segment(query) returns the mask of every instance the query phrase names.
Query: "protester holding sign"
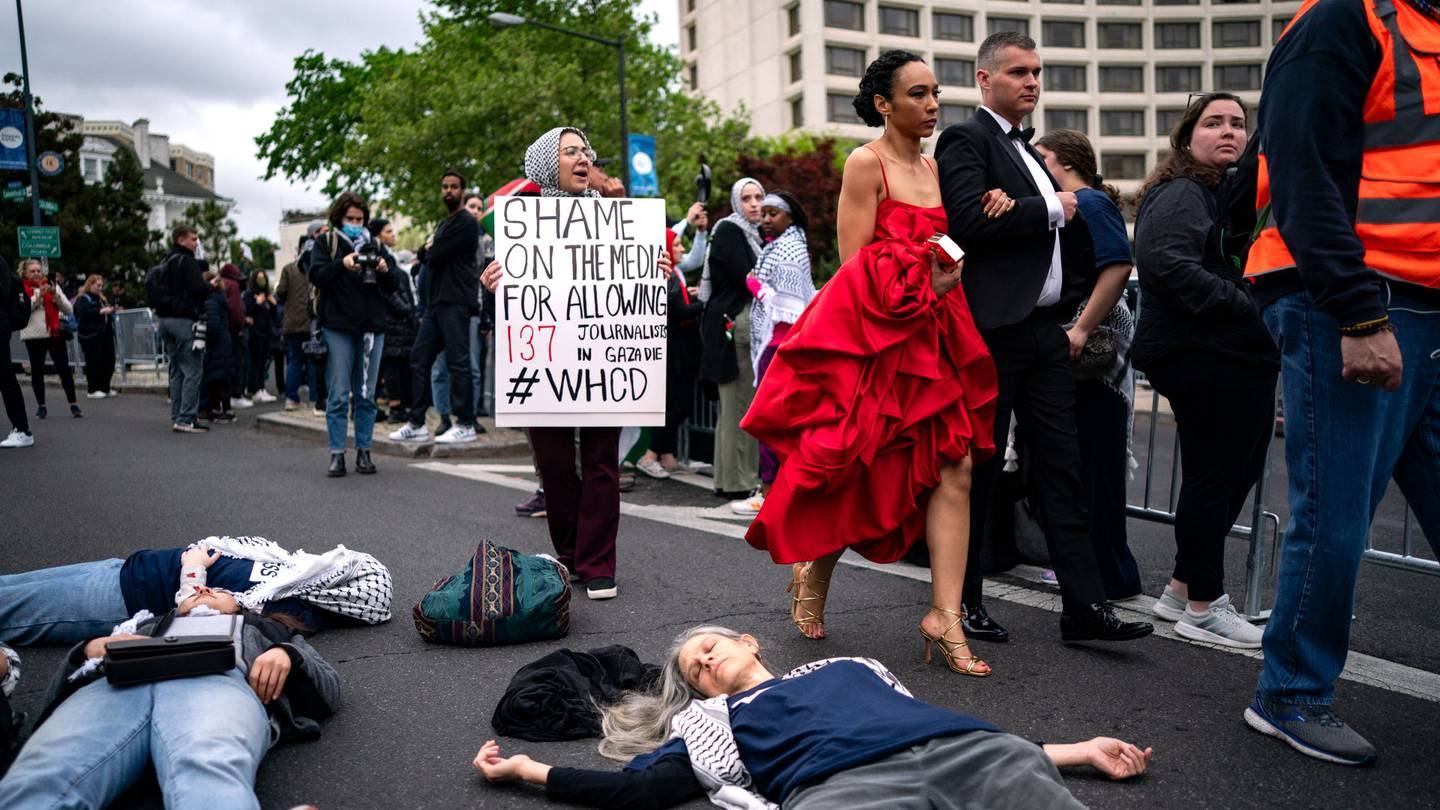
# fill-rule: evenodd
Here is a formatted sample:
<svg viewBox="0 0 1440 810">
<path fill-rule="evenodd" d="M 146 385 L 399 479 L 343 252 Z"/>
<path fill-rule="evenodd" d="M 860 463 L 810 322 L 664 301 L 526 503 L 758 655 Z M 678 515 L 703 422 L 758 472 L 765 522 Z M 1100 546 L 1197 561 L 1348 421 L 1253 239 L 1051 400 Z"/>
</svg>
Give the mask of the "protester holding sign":
<svg viewBox="0 0 1440 810">
<path fill-rule="evenodd" d="M 618 424 L 645 424 L 654 412 L 663 423 L 665 282 L 672 265 L 663 249 L 642 241 L 641 208 L 664 205 L 658 201 L 612 200 L 584 206 L 563 201 L 603 199 L 588 184 L 595 156 L 584 133 L 572 127 L 556 127 L 543 135 L 526 149 L 525 174 L 541 188 L 541 198 L 508 198 L 497 218 L 500 260 L 491 263 L 482 275 L 483 286 L 494 293 L 505 275 L 507 288 L 498 295 L 497 379 L 509 392 L 497 400 L 497 422 L 529 425 L 538 471 L 547 496 L 547 521 L 558 558 L 586 588 L 591 600 L 616 597 L 616 538 L 619 520 Z M 584 361 L 598 351 L 605 363 L 557 369 L 556 342 Z M 635 318 L 608 317 L 591 323 L 617 301 L 625 302 L 625 312 L 659 320 L 658 329 Z M 564 299 L 557 292 L 561 287 L 540 282 L 556 275 L 555 262 L 572 261 Z M 538 232 L 552 235 L 550 249 L 524 239 Z M 515 411 L 531 400 L 544 403 L 548 413 Z M 571 416 L 579 427 L 580 475 L 576 475 L 576 427 L 563 425 Z M 643 355 L 638 362 L 609 356 L 610 351 L 627 351 Z M 535 320 L 510 334 L 511 318 Z M 583 242 L 570 241 L 564 236 L 574 229 L 585 235 Z M 550 367 L 513 366 L 513 357 Z M 625 330 L 625 340 L 607 338 L 607 330 Z M 533 263 L 528 269 L 513 266 L 523 260 Z M 530 211 L 534 218 L 519 217 L 515 211 Z M 551 263 L 547 270 L 539 265 L 545 255 Z M 604 276 L 604 285 L 586 283 Z"/>
</svg>

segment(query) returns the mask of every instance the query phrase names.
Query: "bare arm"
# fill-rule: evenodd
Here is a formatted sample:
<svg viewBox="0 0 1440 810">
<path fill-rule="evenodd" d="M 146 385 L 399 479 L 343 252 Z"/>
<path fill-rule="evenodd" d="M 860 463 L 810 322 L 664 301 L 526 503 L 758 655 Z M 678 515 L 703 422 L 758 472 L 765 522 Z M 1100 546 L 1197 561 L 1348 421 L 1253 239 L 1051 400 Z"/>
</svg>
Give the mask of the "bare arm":
<svg viewBox="0 0 1440 810">
<path fill-rule="evenodd" d="M 837 222 L 839 257 L 842 264 L 872 240 L 875 227 L 879 196 L 882 188 L 881 169 L 878 157 L 868 149 L 855 149 L 846 160 L 837 208 Z"/>
<path fill-rule="evenodd" d="M 1046 753 L 1057 767 L 1090 765 L 1112 780 L 1120 780 L 1143 774 L 1147 768 L 1153 753 L 1153 748 L 1141 749 L 1133 744 L 1113 738 L 1097 737 L 1087 741 L 1068 744 L 1047 744 L 1043 746 Z"/>
</svg>

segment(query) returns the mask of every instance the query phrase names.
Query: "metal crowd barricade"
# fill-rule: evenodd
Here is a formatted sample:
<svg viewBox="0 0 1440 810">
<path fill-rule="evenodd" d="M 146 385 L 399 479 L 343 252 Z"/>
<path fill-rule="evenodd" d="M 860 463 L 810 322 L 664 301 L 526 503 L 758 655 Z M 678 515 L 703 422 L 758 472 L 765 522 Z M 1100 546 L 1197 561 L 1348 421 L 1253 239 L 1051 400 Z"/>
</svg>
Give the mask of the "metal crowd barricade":
<svg viewBox="0 0 1440 810">
<path fill-rule="evenodd" d="M 114 316 L 116 363 L 122 382 L 126 381 L 131 365 L 149 365 L 157 369 L 165 363 L 165 355 L 159 330 L 159 321 L 150 308 L 118 311 Z"/>
<path fill-rule="evenodd" d="M 703 386 L 697 381 L 693 390 L 691 416 L 681 425 L 677 450 L 679 459 L 685 462 L 691 461 L 691 434 L 698 434 L 711 437 L 712 455 L 713 462 L 713 438 L 718 420 L 719 402 L 706 396 Z"/>
</svg>

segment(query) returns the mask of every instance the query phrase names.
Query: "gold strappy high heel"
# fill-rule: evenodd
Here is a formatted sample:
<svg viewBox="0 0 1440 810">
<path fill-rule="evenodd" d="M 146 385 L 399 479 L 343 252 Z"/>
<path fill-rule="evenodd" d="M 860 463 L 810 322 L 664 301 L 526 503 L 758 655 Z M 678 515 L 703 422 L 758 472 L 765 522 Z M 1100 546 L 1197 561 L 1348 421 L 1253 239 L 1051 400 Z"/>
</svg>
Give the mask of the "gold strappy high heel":
<svg viewBox="0 0 1440 810">
<path fill-rule="evenodd" d="M 924 661 L 927 665 L 931 663 L 931 643 L 938 645 L 949 668 L 957 673 L 973 677 L 987 677 L 993 673 L 993 668 L 982 671 L 975 671 L 978 665 L 989 665 L 981 659 L 972 655 L 960 655 L 956 652 L 962 650 L 969 651 L 968 641 L 962 640 L 957 642 L 949 640 L 944 636 L 962 623 L 962 615 L 954 611 L 932 604 L 932 611 L 953 615 L 956 619 L 937 636 L 932 636 L 921 627 L 919 632 L 925 640 Z M 965 662 L 963 667 L 960 662 Z"/>
<path fill-rule="evenodd" d="M 824 627 L 823 609 L 828 593 L 823 595 L 816 592 L 814 585 L 828 586 L 828 580 L 816 580 L 812 583 L 807 583 L 807 579 L 814 562 L 792 564 L 792 579 L 786 588 L 786 593 L 792 593 L 792 622 L 800 632 L 808 638 L 818 640 L 824 636 L 811 636 L 805 631 L 808 626 L 817 626 L 823 635 Z M 819 612 L 812 611 L 806 603 L 819 602 Z M 808 596 L 801 596 L 802 590 L 808 587 L 812 593 Z"/>
</svg>

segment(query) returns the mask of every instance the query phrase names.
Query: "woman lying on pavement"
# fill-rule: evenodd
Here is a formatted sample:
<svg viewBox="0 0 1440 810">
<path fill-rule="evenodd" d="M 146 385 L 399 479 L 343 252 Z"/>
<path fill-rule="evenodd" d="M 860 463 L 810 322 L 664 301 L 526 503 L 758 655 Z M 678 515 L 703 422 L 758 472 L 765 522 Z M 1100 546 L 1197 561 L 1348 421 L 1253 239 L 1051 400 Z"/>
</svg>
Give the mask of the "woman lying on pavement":
<svg viewBox="0 0 1440 810">
<path fill-rule="evenodd" d="M 75 645 L 50 688 L 50 702 L 0 786 L 0 806 L 12 810 L 60 807 L 107 807 L 153 766 L 167 808 L 260 808 L 254 790 L 255 773 L 267 750 L 280 740 L 318 738 L 318 722 L 332 714 L 339 701 L 339 679 L 334 669 L 302 637 L 275 621 L 247 614 L 240 629 L 237 666 L 226 672 L 116 687 L 108 682 L 102 660 L 111 642 L 168 634 L 179 610 L 157 618 L 142 612 L 109 635 Z"/>
<path fill-rule="evenodd" d="M 184 614 L 200 604 L 223 613 L 251 612 L 269 616 L 295 630 L 310 634 L 330 626 L 355 621 L 376 624 L 389 620 L 393 587 L 389 570 L 372 556 L 339 546 L 322 554 L 289 551 L 262 537 L 210 537 L 187 548 L 136 551 L 125 560 L 111 559 L 0 576 L 0 640 L 15 645 L 73 643 L 100 635 L 142 609 L 160 615 L 177 608 Z"/>
<path fill-rule="evenodd" d="M 656 692 L 633 694 L 603 711 L 602 755 L 629 763 L 620 773 L 553 767 L 520 755 L 503 757 L 496 741 L 485 742 L 473 764 L 491 783 L 516 780 L 545 785 L 549 799 L 604 808 L 665 808 L 708 792 L 712 803 L 725 808 L 807 810 L 839 807 L 880 809 L 985 807 L 1082 808 L 1063 784 L 1057 766 L 1090 765 L 1114 780 L 1145 773 L 1152 752 L 1116 739 L 1099 737 L 1080 743 L 1042 746 L 1002 732 L 984 721 L 917 701 L 881 663 L 867 658 L 832 658 L 803 665 L 778 678 L 762 663 L 757 639 L 722 627 L 701 626 L 681 634 L 670 651 Z"/>
</svg>

